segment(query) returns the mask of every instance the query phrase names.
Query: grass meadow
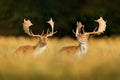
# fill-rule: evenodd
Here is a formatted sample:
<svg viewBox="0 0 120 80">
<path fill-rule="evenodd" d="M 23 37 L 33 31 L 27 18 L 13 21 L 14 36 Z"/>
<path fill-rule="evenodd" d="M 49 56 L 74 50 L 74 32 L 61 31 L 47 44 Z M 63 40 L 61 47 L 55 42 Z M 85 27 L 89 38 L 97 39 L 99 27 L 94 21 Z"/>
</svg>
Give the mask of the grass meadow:
<svg viewBox="0 0 120 80">
<path fill-rule="evenodd" d="M 76 57 L 78 56 L 57 55 L 59 50 L 60 49 L 64 46 L 73 45 L 77 45 L 78 43 L 76 40 L 68 38 L 58 39 L 49 39 L 46 50 L 43 54 L 36 57 L 35 57 L 28 55 L 13 55 L 15 54 L 14 52 L 19 46 L 28 45 L 33 45 L 37 43 L 37 39 L 21 37 L 2 37 L 1 35 L 0 40 L 0 80 L 120 80 L 120 37 L 116 37 L 106 38 L 105 37 L 98 39 L 90 38 L 88 42 L 89 49 L 88 50 L 87 55 L 84 56 L 80 58 Z"/>
</svg>

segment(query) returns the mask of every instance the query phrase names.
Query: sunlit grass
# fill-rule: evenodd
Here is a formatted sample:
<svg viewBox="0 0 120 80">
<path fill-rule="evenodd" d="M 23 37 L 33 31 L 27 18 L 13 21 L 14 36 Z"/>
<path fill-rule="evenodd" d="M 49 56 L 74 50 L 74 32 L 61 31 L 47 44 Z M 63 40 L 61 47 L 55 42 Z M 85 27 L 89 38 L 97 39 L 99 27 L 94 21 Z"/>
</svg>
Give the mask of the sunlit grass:
<svg viewBox="0 0 120 80">
<path fill-rule="evenodd" d="M 83 56 L 84 57 L 79 58 L 75 56 L 69 56 L 65 55 L 63 56 L 57 55 L 60 48 L 61 49 L 63 46 L 76 45 L 78 44 L 77 41 L 69 38 L 57 39 L 49 39 L 49 40 L 46 51 L 43 54 L 36 57 L 35 57 L 28 55 L 13 55 L 15 54 L 14 51 L 20 46 L 25 45 L 29 45 L 27 44 L 33 45 L 37 43 L 37 39 L 33 39 L 21 37 L 16 38 L 14 37 L 0 37 L 0 80 L 37 80 L 63 80 L 120 80 L 120 67 L 119 69 L 120 63 L 120 42 L 120 38 L 118 37 L 96 39 L 90 38 L 89 41 L 89 47 L 87 55 Z"/>
</svg>

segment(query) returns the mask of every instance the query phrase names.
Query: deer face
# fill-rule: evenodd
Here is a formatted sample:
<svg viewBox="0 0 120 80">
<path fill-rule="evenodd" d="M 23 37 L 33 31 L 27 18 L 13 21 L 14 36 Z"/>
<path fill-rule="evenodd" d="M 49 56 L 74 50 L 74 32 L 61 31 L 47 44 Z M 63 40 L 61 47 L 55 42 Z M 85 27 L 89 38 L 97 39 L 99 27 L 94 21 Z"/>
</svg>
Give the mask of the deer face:
<svg viewBox="0 0 120 80">
<path fill-rule="evenodd" d="M 41 36 L 40 38 L 39 36 L 40 43 L 41 43 L 45 45 L 47 44 L 48 38 L 45 36 Z"/>
<path fill-rule="evenodd" d="M 84 33 L 83 34 L 79 34 L 77 38 L 78 41 L 81 42 L 87 42 L 89 35 Z"/>
</svg>

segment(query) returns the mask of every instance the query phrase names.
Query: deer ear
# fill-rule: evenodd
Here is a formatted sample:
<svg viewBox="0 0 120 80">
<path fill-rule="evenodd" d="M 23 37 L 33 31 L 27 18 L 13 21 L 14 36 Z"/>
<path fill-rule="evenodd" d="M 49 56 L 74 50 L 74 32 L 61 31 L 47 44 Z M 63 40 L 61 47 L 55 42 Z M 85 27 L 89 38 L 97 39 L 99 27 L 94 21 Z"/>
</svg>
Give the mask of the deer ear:
<svg viewBox="0 0 120 80">
<path fill-rule="evenodd" d="M 40 39 L 44 36 L 35 37 L 39 40 L 42 40 Z"/>
</svg>

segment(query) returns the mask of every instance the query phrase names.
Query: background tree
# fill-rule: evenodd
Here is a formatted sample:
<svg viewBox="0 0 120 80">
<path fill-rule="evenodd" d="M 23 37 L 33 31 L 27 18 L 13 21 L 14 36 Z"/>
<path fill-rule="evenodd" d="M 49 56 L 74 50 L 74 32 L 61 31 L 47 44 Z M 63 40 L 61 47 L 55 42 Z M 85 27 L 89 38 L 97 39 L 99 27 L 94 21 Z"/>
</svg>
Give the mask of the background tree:
<svg viewBox="0 0 120 80">
<path fill-rule="evenodd" d="M 86 31 L 90 31 L 94 29 L 94 28 L 97 24 L 93 21 L 101 16 L 106 20 L 107 20 L 107 30 L 104 34 L 108 36 L 113 35 L 119 35 L 120 33 L 120 26 L 119 28 L 120 22 L 120 11 L 119 7 L 120 0 L 83 0 L 85 1 L 79 0 L 38 0 L 10 0 L 4 1 L 6 0 L 0 0 L 0 35 L 15 35 L 13 36 L 25 35 L 24 30 L 23 32 L 22 26 L 23 20 L 24 18 L 29 19 L 32 21 L 34 27 L 31 27 L 34 29 L 32 29 L 34 33 L 42 32 L 43 29 L 47 29 L 49 25 L 46 22 L 51 16 L 55 22 L 56 29 L 58 32 L 57 36 L 61 37 L 66 36 L 74 36 L 71 31 L 73 29 L 75 29 L 76 25 L 76 21 L 82 21 L 83 24 L 85 24 L 85 29 Z"/>
</svg>

